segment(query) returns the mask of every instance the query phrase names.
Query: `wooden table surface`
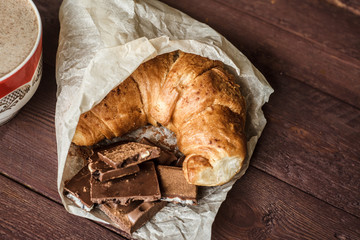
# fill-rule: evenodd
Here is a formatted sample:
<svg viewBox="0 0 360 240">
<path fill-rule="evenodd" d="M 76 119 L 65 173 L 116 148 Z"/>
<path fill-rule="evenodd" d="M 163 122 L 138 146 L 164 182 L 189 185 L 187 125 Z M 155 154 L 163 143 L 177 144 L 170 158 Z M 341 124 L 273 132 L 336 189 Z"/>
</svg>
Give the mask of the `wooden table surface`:
<svg viewBox="0 0 360 240">
<path fill-rule="evenodd" d="M 309 0 L 206 0 L 199 1 L 185 0 L 163 0 L 168 4 L 209 25 L 222 34 L 247 56 L 264 75 L 275 90 L 264 110 L 268 123 L 259 141 L 246 174 L 236 183 L 221 207 L 213 225 L 212 239 L 360 239 L 360 5 L 359 1 Z M 42 17 L 44 32 L 44 70 L 42 80 L 37 93 L 12 121 L 0 127 L 0 216 L 0 239 L 123 239 L 120 232 L 114 228 L 68 214 L 62 205 L 56 188 L 57 170 L 57 155 L 54 122 L 56 97 L 55 62 L 59 29 L 58 12 L 62 0 L 35 0 Z"/>
</svg>

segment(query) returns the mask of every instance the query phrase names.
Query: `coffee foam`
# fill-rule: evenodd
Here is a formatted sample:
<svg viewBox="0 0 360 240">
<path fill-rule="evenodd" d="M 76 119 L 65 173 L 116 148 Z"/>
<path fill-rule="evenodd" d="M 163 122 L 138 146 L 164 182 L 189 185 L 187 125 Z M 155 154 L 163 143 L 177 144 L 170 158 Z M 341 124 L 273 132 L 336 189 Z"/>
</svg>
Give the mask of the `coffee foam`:
<svg viewBox="0 0 360 240">
<path fill-rule="evenodd" d="M 0 72 L 0 78 L 13 70 L 25 60 L 25 58 L 29 55 L 35 44 L 39 30 L 38 27 L 38 22 L 35 11 L 28 0 L 2 0 L 0 3 Z"/>
</svg>

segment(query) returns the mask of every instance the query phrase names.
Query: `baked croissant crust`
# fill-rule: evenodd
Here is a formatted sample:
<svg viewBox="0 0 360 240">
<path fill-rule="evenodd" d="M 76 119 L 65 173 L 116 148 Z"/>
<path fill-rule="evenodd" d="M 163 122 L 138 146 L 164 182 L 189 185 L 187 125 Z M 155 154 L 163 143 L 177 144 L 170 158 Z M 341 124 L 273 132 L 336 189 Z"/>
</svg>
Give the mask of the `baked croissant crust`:
<svg viewBox="0 0 360 240">
<path fill-rule="evenodd" d="M 98 104 L 89 111 L 81 115 L 72 142 L 81 146 L 93 145 L 103 139 L 117 137 L 150 123 L 155 126 L 162 125 L 175 133 L 179 150 L 186 156 L 183 165 L 183 172 L 188 182 L 195 185 L 210 186 L 220 185 L 226 183 L 241 169 L 246 153 L 245 123 L 246 115 L 245 101 L 240 91 L 240 87 L 234 82 L 234 76 L 226 71 L 222 62 L 208 59 L 197 55 L 177 51 L 161 55 L 140 65 L 134 73 L 114 89 Z"/>
</svg>

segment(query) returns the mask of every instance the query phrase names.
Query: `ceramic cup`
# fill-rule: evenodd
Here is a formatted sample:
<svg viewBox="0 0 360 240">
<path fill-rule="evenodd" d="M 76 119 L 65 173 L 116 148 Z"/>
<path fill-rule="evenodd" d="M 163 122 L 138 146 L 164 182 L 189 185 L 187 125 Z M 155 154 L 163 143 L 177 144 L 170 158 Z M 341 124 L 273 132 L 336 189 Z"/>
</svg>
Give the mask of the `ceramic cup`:
<svg viewBox="0 0 360 240">
<path fill-rule="evenodd" d="M 0 21 L 3 25 L 0 28 L 0 125 L 5 123 L 15 116 L 18 112 L 31 98 L 37 90 L 42 74 L 42 27 L 40 15 L 34 3 L 30 0 L 8 0 L 4 1 L 0 1 Z"/>
</svg>

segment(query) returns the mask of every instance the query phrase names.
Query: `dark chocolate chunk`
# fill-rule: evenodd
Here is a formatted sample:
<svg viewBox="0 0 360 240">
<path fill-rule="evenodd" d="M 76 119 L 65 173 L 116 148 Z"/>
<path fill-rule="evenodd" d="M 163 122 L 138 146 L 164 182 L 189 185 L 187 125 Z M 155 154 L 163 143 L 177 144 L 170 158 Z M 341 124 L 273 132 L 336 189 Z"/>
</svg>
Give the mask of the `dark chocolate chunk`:
<svg viewBox="0 0 360 240">
<path fill-rule="evenodd" d="M 114 201 L 123 205 L 127 204 L 131 201 L 135 200 L 154 201 L 160 199 L 161 195 L 159 184 L 154 164 L 152 161 L 148 161 L 139 165 L 140 171 L 132 175 L 127 176 L 103 182 L 98 181 L 92 178 L 90 182 L 91 184 L 91 201 L 98 203 L 102 203 L 106 201 Z"/>
<path fill-rule="evenodd" d="M 77 205 L 81 208 L 87 211 L 90 211 L 94 205 L 90 198 L 90 181 L 91 175 L 87 165 L 86 165 L 71 179 L 67 182 L 65 183 L 64 190 L 64 194 L 70 199 Z"/>
<path fill-rule="evenodd" d="M 166 205 L 166 202 L 159 201 L 151 202 L 135 201 L 126 206 L 116 204 L 112 202 L 107 202 L 99 206 L 102 211 L 122 230 L 129 234 L 131 234 L 138 229 L 148 221 L 159 211 Z"/>
<path fill-rule="evenodd" d="M 135 165 L 123 168 L 114 168 L 110 166 L 101 160 L 99 158 L 97 154 L 94 154 L 94 155 L 90 157 L 88 166 L 93 178 L 102 182 L 117 178 L 120 178 L 129 175 L 133 174 L 139 171 L 141 169 L 136 165 Z"/>
<path fill-rule="evenodd" d="M 129 142 L 129 143 L 118 145 L 114 147 L 104 150 L 98 152 L 99 158 L 114 168 L 119 168 L 138 164 L 145 161 L 156 158 L 160 156 L 160 148 L 143 144 L 134 142 Z"/>
<path fill-rule="evenodd" d="M 177 159 L 177 160 L 172 163 L 172 165 L 179 167 L 182 167 L 183 165 L 184 159 L 185 161 L 186 156 L 183 156 Z"/>
<path fill-rule="evenodd" d="M 157 168 L 160 185 L 161 193 L 162 197 L 161 200 L 180 203 L 184 204 L 188 204 L 192 205 L 197 203 L 197 186 L 188 183 L 185 178 L 182 169 L 178 167 L 158 165 Z"/>
<path fill-rule="evenodd" d="M 157 163 L 161 165 L 171 165 L 173 162 L 177 161 L 177 158 L 174 153 L 156 144 L 150 140 L 146 138 L 142 138 L 140 141 L 140 143 L 148 145 L 153 146 L 159 147 L 161 150 L 160 155 L 156 160 Z"/>
</svg>

